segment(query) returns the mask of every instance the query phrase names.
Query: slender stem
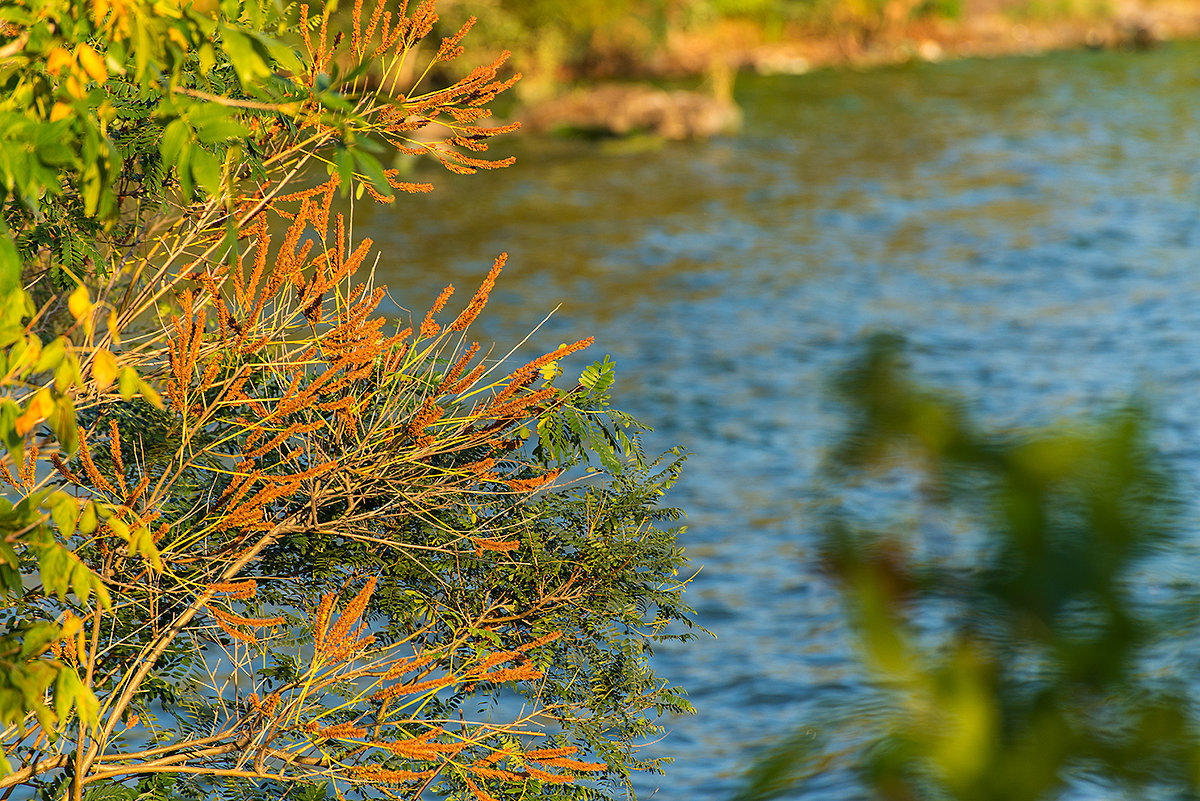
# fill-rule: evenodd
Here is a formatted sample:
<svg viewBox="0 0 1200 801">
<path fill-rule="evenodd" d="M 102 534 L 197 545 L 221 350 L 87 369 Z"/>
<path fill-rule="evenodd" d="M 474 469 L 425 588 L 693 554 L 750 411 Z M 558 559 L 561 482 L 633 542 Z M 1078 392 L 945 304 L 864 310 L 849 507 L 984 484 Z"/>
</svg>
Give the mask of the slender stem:
<svg viewBox="0 0 1200 801">
<path fill-rule="evenodd" d="M 97 756 L 108 741 L 118 721 L 138 690 L 141 684 L 173 641 L 215 595 L 215 590 L 206 589 L 192 601 L 170 626 L 133 661 L 138 667 L 124 683 L 124 689 L 105 712 L 105 723 L 103 729 L 92 744 L 77 770 L 85 775 Z M 283 534 L 295 529 L 297 522 L 290 517 L 269 531 L 220 574 L 221 581 L 227 581 L 235 577 L 268 546 L 273 543 Z"/>
</svg>

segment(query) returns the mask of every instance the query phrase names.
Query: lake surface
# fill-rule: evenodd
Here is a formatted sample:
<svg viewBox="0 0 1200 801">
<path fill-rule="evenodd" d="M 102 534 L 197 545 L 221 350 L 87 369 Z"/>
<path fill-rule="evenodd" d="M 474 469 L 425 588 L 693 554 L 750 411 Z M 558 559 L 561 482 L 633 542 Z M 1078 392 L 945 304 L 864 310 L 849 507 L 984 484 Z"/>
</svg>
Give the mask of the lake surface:
<svg viewBox="0 0 1200 801">
<path fill-rule="evenodd" d="M 502 249 L 511 259 L 477 332 L 504 344 L 517 342 L 555 306 L 562 306 L 530 341 L 541 352 L 585 335 L 597 336 L 591 359 L 611 352 L 618 364 L 617 405 L 654 425 L 649 450 L 683 444 L 694 454 L 673 501 L 689 513 L 684 544 L 700 572 L 689 591 L 699 622 L 718 636 L 659 651 L 657 669 L 687 689 L 699 715 L 667 722 L 672 733 L 648 752 L 678 756 L 666 776 L 639 779 L 640 795 L 670 801 L 728 798 L 752 753 L 863 692 L 834 590 L 816 566 L 815 470 L 843 422 L 826 386 L 871 331 L 901 332 L 924 382 L 961 393 L 989 423 L 1020 426 L 1051 422 L 1143 393 L 1156 413 L 1158 445 L 1179 470 L 1190 496 L 1200 483 L 1200 46 L 1176 44 L 1146 54 L 1082 53 L 775 78 L 743 76 L 736 89 L 747 119 L 741 137 L 641 151 L 579 142 L 520 140 L 496 146 L 519 157 L 515 168 L 464 179 L 428 171 L 438 190 L 379 211 L 359 207 L 356 236 L 372 236 L 383 254 L 376 270 L 397 300 L 420 314 L 448 281 L 468 297 Z M 835 773 L 803 791 L 803 798 L 852 799 L 854 789 Z"/>
</svg>

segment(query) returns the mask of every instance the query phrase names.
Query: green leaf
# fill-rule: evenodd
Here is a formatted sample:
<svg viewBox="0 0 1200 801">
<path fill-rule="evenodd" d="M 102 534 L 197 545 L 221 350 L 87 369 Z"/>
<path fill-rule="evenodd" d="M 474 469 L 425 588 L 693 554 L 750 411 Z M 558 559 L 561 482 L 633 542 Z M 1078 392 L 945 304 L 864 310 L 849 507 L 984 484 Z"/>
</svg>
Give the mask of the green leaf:
<svg viewBox="0 0 1200 801">
<path fill-rule="evenodd" d="M 85 535 L 90 535 L 96 530 L 99 522 L 95 503 L 89 500 L 84 506 L 78 520 L 78 530 Z"/>
<path fill-rule="evenodd" d="M 341 182 L 341 190 L 343 197 L 347 194 L 353 182 L 354 172 L 354 155 L 351 150 L 343 146 L 339 146 L 336 151 L 336 155 L 335 160 L 337 173 Z"/>
<path fill-rule="evenodd" d="M 193 150 L 190 166 L 194 182 L 211 195 L 217 195 L 221 189 L 221 163 L 219 159 L 206 149 L 198 147 Z"/>
<path fill-rule="evenodd" d="M 128 401 L 132 400 L 137 394 L 139 378 L 135 370 L 130 367 L 125 367 L 120 370 L 118 377 L 118 385 L 120 394 L 123 400 Z"/>
<path fill-rule="evenodd" d="M 393 197 L 393 191 L 378 160 L 369 154 L 357 149 L 353 151 L 355 161 L 360 172 L 368 178 L 377 192 L 386 197 Z"/>
<path fill-rule="evenodd" d="M 61 633 L 60 627 L 53 623 L 43 621 L 35 624 L 24 630 L 20 654 L 21 659 L 39 656 L 47 650 L 50 643 L 58 639 Z"/>
<path fill-rule="evenodd" d="M 265 38 L 238 28 L 222 24 L 220 29 L 225 49 L 244 88 L 249 88 L 272 74 L 270 52 L 265 43 Z"/>
<path fill-rule="evenodd" d="M 68 494 L 61 492 L 56 492 L 48 498 L 46 504 L 51 509 L 51 517 L 57 527 L 62 537 L 67 538 L 74 534 L 79 516 L 78 502 Z"/>
<path fill-rule="evenodd" d="M 98 722 L 99 703 L 92 692 L 84 686 L 77 672 L 71 667 L 63 666 L 59 668 L 55 686 L 55 712 L 60 719 L 65 720 L 73 707 L 78 712 L 80 719 L 87 723 L 89 727 L 95 728 Z"/>
<path fill-rule="evenodd" d="M 215 104 L 208 104 L 195 107 L 188 114 L 188 121 L 194 129 L 196 137 L 202 144 L 211 145 L 234 139 L 240 139 L 249 135 L 249 129 L 237 120 L 232 111 Z"/>
<path fill-rule="evenodd" d="M 191 131 L 186 123 L 181 119 L 175 119 L 166 125 L 163 131 L 159 149 L 163 161 L 168 164 L 179 164 L 187 152 L 191 138 Z"/>
<path fill-rule="evenodd" d="M 41 372 L 57 368 L 62 362 L 66 356 L 65 340 L 61 337 L 59 337 L 43 347 L 34 366 L 34 372 Z"/>
<path fill-rule="evenodd" d="M 54 402 L 54 409 L 47 421 L 54 432 L 63 451 L 67 454 L 73 454 L 79 446 L 78 437 L 78 429 L 74 406 L 69 395 L 59 395 Z"/>
</svg>

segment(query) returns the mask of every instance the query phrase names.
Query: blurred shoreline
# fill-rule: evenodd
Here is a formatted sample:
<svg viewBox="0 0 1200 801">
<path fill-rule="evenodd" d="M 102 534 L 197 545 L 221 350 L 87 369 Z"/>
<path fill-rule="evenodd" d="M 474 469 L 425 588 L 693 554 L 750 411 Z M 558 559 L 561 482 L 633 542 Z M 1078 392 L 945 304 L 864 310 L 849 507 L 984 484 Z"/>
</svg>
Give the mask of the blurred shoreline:
<svg viewBox="0 0 1200 801">
<path fill-rule="evenodd" d="M 1076 49 L 1139 51 L 1173 40 L 1200 38 L 1200 0 L 830 0 L 819 17 L 776 18 L 714 13 L 703 19 L 653 18 L 633 13 L 639 0 L 626 0 L 623 15 L 612 5 L 589 25 L 584 17 L 533 16 L 521 22 L 503 16 L 504 0 L 489 8 L 500 24 L 478 44 L 492 48 L 502 41 L 514 52 L 510 65 L 525 76 L 515 89 L 519 107 L 511 117 L 525 121 L 527 132 L 617 136 L 646 134 L 663 139 L 702 138 L 735 131 L 741 114 L 733 100 L 732 86 L 737 73 L 796 75 L 823 68 L 867 69 L 903 63 L 1029 55 Z M 451 18 L 473 11 L 480 0 L 453 0 L 445 4 Z M 758 0 L 760 7 L 778 10 L 790 7 L 780 0 Z M 665 81 L 673 85 L 671 92 L 655 86 Z"/>
<path fill-rule="evenodd" d="M 1081 48 L 1131 50 L 1147 49 L 1163 42 L 1200 37 L 1200 3 L 1195 0 L 1122 0 L 1101 13 L 1084 15 L 1016 13 L 1004 0 L 969 1 L 958 18 L 927 16 L 889 20 L 885 14 L 873 23 L 862 21 L 817 29 L 796 25 L 774 33 L 750 20 L 722 19 L 706 30 L 668 31 L 663 46 L 626 74 L 611 77 L 682 78 L 709 74 L 715 65 L 767 74 L 798 74 L 824 67 L 866 68 L 923 60 L 1028 55 Z"/>
</svg>

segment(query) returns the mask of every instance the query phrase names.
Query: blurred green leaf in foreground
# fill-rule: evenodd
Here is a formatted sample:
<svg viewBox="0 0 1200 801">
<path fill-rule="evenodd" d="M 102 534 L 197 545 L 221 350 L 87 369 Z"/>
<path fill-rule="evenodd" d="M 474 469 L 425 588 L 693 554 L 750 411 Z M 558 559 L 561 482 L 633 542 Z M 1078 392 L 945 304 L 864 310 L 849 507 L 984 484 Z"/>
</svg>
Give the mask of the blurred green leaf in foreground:
<svg viewBox="0 0 1200 801">
<path fill-rule="evenodd" d="M 1145 414 L 1129 408 L 1090 422 L 1021 433 L 985 431 L 972 424 L 958 405 L 910 381 L 896 340 L 880 337 L 838 383 L 854 424 L 830 463 L 839 488 L 898 472 L 921 477 L 918 523 L 869 532 L 843 504 L 830 514 L 825 561 L 840 586 L 864 671 L 882 697 L 882 710 L 851 722 L 848 709 L 817 729 L 824 737 L 799 736 L 781 745 L 752 769 L 739 801 L 799 793 L 814 775 L 831 769 L 853 769 L 870 797 L 892 801 L 1039 801 L 1063 798 L 1196 798 L 1200 784 L 1200 750 L 1194 718 L 1196 679 L 1179 656 L 1194 641 L 1194 597 L 1161 576 L 1192 553 L 1178 533 L 1181 508 L 1170 478 L 1147 440 Z"/>
</svg>

